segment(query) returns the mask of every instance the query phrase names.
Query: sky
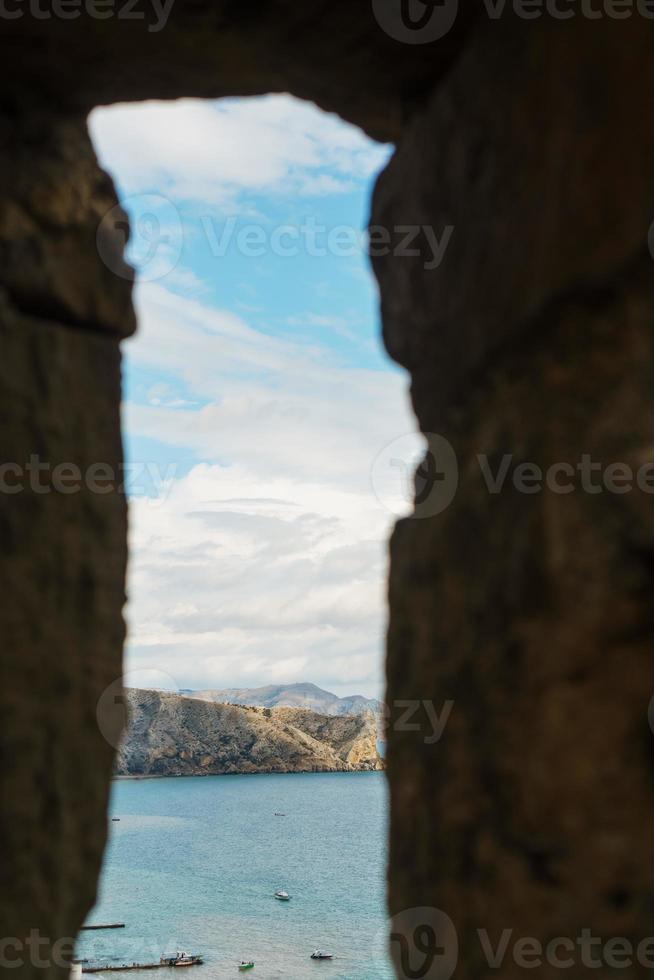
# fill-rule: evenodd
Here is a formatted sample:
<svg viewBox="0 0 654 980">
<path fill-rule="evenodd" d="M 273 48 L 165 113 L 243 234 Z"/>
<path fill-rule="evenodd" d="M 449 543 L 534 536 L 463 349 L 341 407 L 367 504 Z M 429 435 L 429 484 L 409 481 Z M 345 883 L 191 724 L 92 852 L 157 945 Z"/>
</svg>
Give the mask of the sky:
<svg viewBox="0 0 654 980">
<path fill-rule="evenodd" d="M 125 345 L 123 420 L 130 500 L 130 562 L 128 578 L 127 684 L 177 688 L 221 688 L 310 681 L 337 693 L 382 696 L 387 537 L 397 514 L 408 512 L 409 485 L 397 459 L 417 458 L 421 448 L 408 398 L 408 377 L 384 353 L 379 336 L 378 297 L 364 250 L 371 186 L 393 150 L 308 103 L 279 95 L 259 98 L 122 105 L 93 110 L 89 126 L 100 162 L 111 173 L 133 229 L 128 256 L 139 272 L 134 294 L 140 328 Z"/>
</svg>

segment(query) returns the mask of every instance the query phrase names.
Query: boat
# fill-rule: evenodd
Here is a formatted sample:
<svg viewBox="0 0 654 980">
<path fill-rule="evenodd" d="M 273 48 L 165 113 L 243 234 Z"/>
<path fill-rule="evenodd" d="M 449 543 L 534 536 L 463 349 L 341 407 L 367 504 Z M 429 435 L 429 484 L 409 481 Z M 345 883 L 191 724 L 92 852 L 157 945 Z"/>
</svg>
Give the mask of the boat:
<svg viewBox="0 0 654 980">
<path fill-rule="evenodd" d="M 159 959 L 162 966 L 179 967 L 188 967 L 196 965 L 201 965 L 203 962 L 202 957 L 198 955 L 191 955 L 184 952 L 179 952 L 174 956 L 163 956 Z"/>
<path fill-rule="evenodd" d="M 333 960 L 333 954 L 319 950 L 315 950 L 311 955 L 310 959 L 317 960 Z"/>
<path fill-rule="evenodd" d="M 239 971 L 246 971 L 254 968 L 254 961 L 242 961 L 239 965 Z"/>
<path fill-rule="evenodd" d="M 277 890 L 274 895 L 275 899 L 286 902 L 290 900 L 291 896 L 284 890 Z"/>
<path fill-rule="evenodd" d="M 184 953 L 180 953 L 173 964 L 176 967 L 184 967 L 203 964 L 202 958 L 197 955 L 191 955 Z"/>
</svg>

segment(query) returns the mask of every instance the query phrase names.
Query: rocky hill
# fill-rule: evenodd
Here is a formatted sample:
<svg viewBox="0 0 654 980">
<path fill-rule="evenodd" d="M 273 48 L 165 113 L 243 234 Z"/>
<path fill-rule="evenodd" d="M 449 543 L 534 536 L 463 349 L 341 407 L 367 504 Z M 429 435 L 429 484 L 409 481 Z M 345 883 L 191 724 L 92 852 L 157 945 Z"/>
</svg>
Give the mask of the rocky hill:
<svg viewBox="0 0 654 980">
<path fill-rule="evenodd" d="M 379 712 L 380 702 L 357 695 L 341 698 L 311 683 L 297 683 L 283 685 L 271 685 L 259 688 L 194 690 L 180 692 L 190 697 L 210 701 L 272 708 L 277 707 L 299 707 L 323 714 L 338 716 L 360 714 L 370 711 Z"/>
<path fill-rule="evenodd" d="M 373 713 L 345 716 L 329 716 L 302 709 L 253 707 L 211 702 L 159 691 L 130 689 L 125 694 L 131 722 L 118 753 L 115 775 L 165 776 L 279 772 L 354 771 L 381 769 L 383 765 L 377 749 L 377 724 Z"/>
</svg>

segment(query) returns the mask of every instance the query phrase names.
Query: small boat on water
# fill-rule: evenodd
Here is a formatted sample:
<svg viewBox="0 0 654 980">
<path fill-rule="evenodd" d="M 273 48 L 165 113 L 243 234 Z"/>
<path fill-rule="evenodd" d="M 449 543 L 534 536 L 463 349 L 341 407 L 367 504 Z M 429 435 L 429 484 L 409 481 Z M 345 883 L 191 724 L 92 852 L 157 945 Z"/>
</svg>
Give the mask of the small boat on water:
<svg viewBox="0 0 654 980">
<path fill-rule="evenodd" d="M 321 950 L 315 950 L 311 955 L 311 960 L 333 960 L 333 954 L 325 952 Z"/>
<path fill-rule="evenodd" d="M 286 902 L 290 901 L 291 896 L 284 890 L 277 890 L 274 895 L 275 899 Z"/>
<path fill-rule="evenodd" d="M 242 961 L 239 965 L 239 971 L 246 971 L 254 968 L 255 964 L 254 961 Z"/>
<path fill-rule="evenodd" d="M 196 965 L 201 965 L 203 961 L 201 956 L 188 954 L 185 952 L 179 952 L 174 956 L 168 957 L 164 955 L 160 958 L 160 963 L 163 966 L 178 967 L 188 967 Z"/>
</svg>

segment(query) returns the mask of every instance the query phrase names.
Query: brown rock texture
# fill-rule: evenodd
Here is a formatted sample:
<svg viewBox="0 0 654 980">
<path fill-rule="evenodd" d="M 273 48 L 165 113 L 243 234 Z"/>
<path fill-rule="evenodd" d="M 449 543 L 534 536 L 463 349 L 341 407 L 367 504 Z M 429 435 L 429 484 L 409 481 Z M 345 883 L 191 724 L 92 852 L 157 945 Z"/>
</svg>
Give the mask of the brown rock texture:
<svg viewBox="0 0 654 980">
<path fill-rule="evenodd" d="M 518 493 L 510 479 L 493 495 L 480 478 L 480 454 L 496 469 L 506 453 L 516 463 L 576 465 L 584 453 L 603 464 L 648 462 L 654 445 L 652 264 L 646 239 L 654 215 L 653 22 L 641 16 L 521 20 L 508 13 L 494 20 L 479 5 L 475 25 L 465 3 L 455 29 L 435 45 L 404 46 L 381 32 L 368 3 L 275 0 L 247 3 L 177 2 L 167 28 L 156 34 L 129 20 L 2 19 L 3 84 L 0 126 L 0 359 L 3 459 L 24 468 L 34 454 L 49 465 L 121 464 L 119 338 L 134 329 L 129 274 L 120 264 L 121 236 L 102 244 L 112 269 L 100 260 L 96 240 L 101 217 L 116 204 L 111 182 L 98 170 L 83 122 L 91 106 L 116 100 L 292 91 L 398 145 L 374 198 L 372 225 L 454 229 L 440 266 L 426 270 L 423 255 L 377 258 L 384 334 L 390 353 L 411 370 L 413 403 L 422 430 L 446 436 L 457 454 L 459 489 L 449 509 L 429 520 L 404 520 L 392 538 L 387 703 L 454 700 L 453 710 L 439 742 L 396 723 L 388 730 L 391 812 L 390 911 L 429 905 L 447 912 L 459 936 L 458 978 L 515 977 L 524 972 L 510 956 L 493 972 L 481 957 L 476 929 L 538 938 L 576 937 L 584 928 L 637 941 L 651 933 L 654 886 L 651 822 L 654 785 L 647 705 L 654 690 L 652 600 L 654 539 L 651 494 L 583 491 Z M 3 675 L 0 687 L 0 936 L 21 938 L 35 928 L 50 941 L 75 934 L 93 902 L 102 854 L 113 750 L 96 723 L 96 704 L 121 673 L 126 513 L 121 492 L 42 493 L 29 485 L 0 493 L 0 560 L 3 570 Z M 276 717 L 275 755 L 263 738 L 265 715 L 241 713 L 242 731 L 261 735 L 263 765 L 284 751 L 317 762 L 322 722 Z M 217 753 L 200 738 L 178 751 L 161 736 L 160 765 L 211 767 Z M 38 965 L 23 951 L 21 978 L 63 979 L 66 965 Z M 360 766 L 357 745 L 342 732 L 331 761 Z M 633 964 L 621 976 L 650 975 Z M 546 964 L 537 975 L 559 976 Z"/>
<path fill-rule="evenodd" d="M 635 78 L 650 77 L 654 32 L 641 22 L 593 24 L 579 20 L 574 25 L 508 23 L 480 30 L 425 112 L 414 120 L 376 191 L 373 223 L 411 224 L 431 215 L 437 228 L 454 225 L 450 248 L 436 272 L 426 273 L 419 257 L 377 261 L 389 350 L 411 369 L 413 401 L 422 431 L 447 438 L 458 459 L 458 488 L 450 507 L 428 519 L 403 519 L 394 532 L 391 550 L 388 698 L 455 702 L 443 737 L 430 746 L 422 733 L 389 728 L 388 766 L 392 797 L 390 911 L 426 906 L 443 910 L 454 923 L 459 941 L 457 978 L 524 976 L 510 948 L 500 968 L 490 968 L 477 932 L 484 928 L 496 948 L 504 930 L 546 944 L 556 936 L 575 941 L 585 927 L 605 940 L 625 936 L 634 944 L 651 935 L 654 847 L 647 816 L 654 803 L 648 704 L 654 690 L 652 598 L 654 529 L 652 491 L 607 489 L 601 480 L 609 464 L 628 464 L 632 473 L 654 460 L 654 267 L 646 239 L 654 213 L 654 146 L 636 119 Z M 552 483 L 521 492 L 512 480 L 520 464 L 572 467 L 572 491 L 560 492 L 561 470 Z M 493 493 L 485 481 L 480 456 L 496 475 L 506 455 L 510 466 L 505 484 Z M 574 975 L 615 973 L 604 960 L 596 969 L 582 964 L 577 945 Z M 593 479 L 584 486 L 579 467 L 586 455 L 596 468 Z M 556 978 L 562 969 L 544 960 L 537 975 Z M 640 977 L 646 971 L 634 958 L 623 974 Z M 616 168 L 630 176 L 616 183 Z"/>
<path fill-rule="evenodd" d="M 84 126 L 35 111 L 2 127 L 0 214 L 0 414 L 1 419 L 0 536 L 3 654 L 0 698 L 0 936 L 23 944 L 36 929 L 41 946 L 7 946 L 6 955 L 16 976 L 65 976 L 69 944 L 53 956 L 53 944 L 74 935 L 93 904 L 105 840 L 105 817 L 114 751 L 96 722 L 96 704 L 107 687 L 121 678 L 127 501 L 121 491 L 120 374 L 119 336 L 134 329 L 130 279 L 114 276 L 99 261 L 94 241 L 100 214 L 116 200 L 110 179 L 99 170 Z"/>
<path fill-rule="evenodd" d="M 129 722 L 116 759 L 116 775 L 164 776 L 241 774 L 245 773 L 379 770 L 383 766 L 377 750 L 377 727 L 373 714 L 339 717 L 320 715 L 307 710 L 284 708 L 269 709 L 206 702 L 173 694 L 147 690 L 128 690 L 126 694 Z"/>
<path fill-rule="evenodd" d="M 95 707 L 103 690 L 120 675 L 123 626 L 126 515 L 125 496 L 110 487 L 108 493 L 95 493 L 82 483 L 74 493 L 75 475 L 100 462 L 119 474 L 121 447 L 119 422 L 120 360 L 117 340 L 99 334 L 82 332 L 20 311 L 0 292 L 0 363 L 3 460 L 19 466 L 3 473 L 3 489 L 0 495 L 0 564 L 2 571 L 3 668 L 0 689 L 0 734 L 2 765 L 0 775 L 0 918 L 4 937 L 27 937 L 34 928 L 49 944 L 74 934 L 93 902 L 105 838 L 105 814 L 113 752 L 96 724 Z M 52 486 L 60 465 L 71 479 L 66 493 L 59 492 Z M 44 976 L 44 969 L 26 963 L 20 975 Z M 48 961 L 48 950 L 41 947 L 40 959 Z"/>
<path fill-rule="evenodd" d="M 52 111 L 84 115 L 97 104 L 158 98 L 169 99 L 183 96 L 209 98 L 290 91 L 363 127 L 378 139 L 392 141 L 399 136 L 404 121 L 425 98 L 458 54 L 476 10 L 470 0 L 462 0 L 454 26 L 435 44 L 414 46 L 400 43 L 380 28 L 371 3 L 346 0 L 250 0 L 174 0 L 163 28 L 158 30 L 152 0 L 137 0 L 130 6 L 132 19 L 119 15 L 127 0 L 117 0 L 114 16 L 99 20 L 83 13 L 71 19 L 23 17 L 3 20 L 2 39 L 5 71 L 23 85 L 12 85 L 4 95 L 12 111 L 26 112 L 51 100 Z"/>
</svg>

